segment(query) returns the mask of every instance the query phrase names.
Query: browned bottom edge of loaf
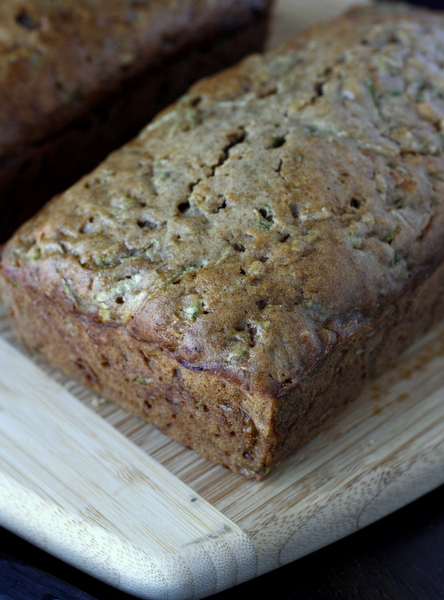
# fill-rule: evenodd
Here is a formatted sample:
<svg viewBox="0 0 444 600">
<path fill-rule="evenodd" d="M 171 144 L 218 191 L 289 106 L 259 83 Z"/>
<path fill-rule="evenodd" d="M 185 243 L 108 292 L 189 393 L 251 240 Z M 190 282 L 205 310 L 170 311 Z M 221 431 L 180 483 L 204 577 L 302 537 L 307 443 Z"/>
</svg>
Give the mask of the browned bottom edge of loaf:
<svg viewBox="0 0 444 600">
<path fill-rule="evenodd" d="M 173 56 L 168 62 L 146 71 L 132 80 L 92 111 L 84 115 L 63 132 L 32 147 L 0 165 L 0 213 L 2 217 L 2 226 L 0 230 L 0 243 L 6 241 L 18 227 L 55 195 L 63 191 L 95 167 L 112 151 L 118 148 L 137 134 L 155 114 L 182 95 L 195 80 L 211 74 L 237 62 L 248 53 L 262 51 L 266 36 L 268 21 L 267 15 L 256 15 L 252 23 L 216 40 L 208 40 L 180 55 Z"/>
<path fill-rule="evenodd" d="M 257 405 L 270 407 L 267 419 L 264 412 L 254 414 L 254 404 L 237 385 L 213 373 L 188 369 L 157 346 L 132 338 L 122 327 L 95 323 L 74 311 L 69 313 L 43 295 L 19 285 L 4 285 L 3 292 L 19 337 L 32 351 L 96 392 L 115 401 L 124 408 L 147 419 L 175 440 L 196 450 L 204 456 L 246 476 L 260 479 L 277 463 L 323 428 L 333 414 L 356 397 L 368 379 L 382 371 L 390 361 L 441 318 L 444 306 L 444 266 L 440 266 L 427 280 L 405 295 L 376 320 L 362 324 L 351 323 L 349 330 L 353 330 L 296 389 L 277 399 L 257 396 Z"/>
</svg>

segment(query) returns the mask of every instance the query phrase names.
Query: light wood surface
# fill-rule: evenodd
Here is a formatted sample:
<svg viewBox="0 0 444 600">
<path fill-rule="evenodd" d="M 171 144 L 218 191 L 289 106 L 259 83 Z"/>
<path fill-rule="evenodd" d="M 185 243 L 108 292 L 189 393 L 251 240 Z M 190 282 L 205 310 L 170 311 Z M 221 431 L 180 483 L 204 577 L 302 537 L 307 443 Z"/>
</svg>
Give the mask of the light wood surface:
<svg viewBox="0 0 444 600">
<path fill-rule="evenodd" d="M 41 547 L 109 583 L 144 598 L 201 598 L 280 566 L 344 536 L 384 516 L 444 482 L 444 322 L 414 346 L 323 432 L 260 483 L 247 481 L 167 439 L 154 428 L 41 365 L 36 365 L 16 344 L 4 311 L 0 306 L 0 523 Z M 278 1 L 271 45 L 294 29 L 328 16 L 351 2 L 297 2 Z"/>
<path fill-rule="evenodd" d="M 274 14 L 269 35 L 268 47 L 272 47 L 286 40 L 299 30 L 307 28 L 320 22 L 334 17 L 348 9 L 354 6 L 371 4 L 371 0 L 275 0 Z"/>
</svg>

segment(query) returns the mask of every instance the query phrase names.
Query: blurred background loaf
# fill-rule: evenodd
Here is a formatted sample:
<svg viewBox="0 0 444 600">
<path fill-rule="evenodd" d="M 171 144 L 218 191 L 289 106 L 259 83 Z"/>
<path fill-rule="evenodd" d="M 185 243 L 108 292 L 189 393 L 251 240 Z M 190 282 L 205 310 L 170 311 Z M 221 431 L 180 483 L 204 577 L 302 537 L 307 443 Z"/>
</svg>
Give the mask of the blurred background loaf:
<svg viewBox="0 0 444 600">
<path fill-rule="evenodd" d="M 130 139 L 159 110 L 184 92 L 191 82 L 237 61 L 245 54 L 262 48 L 271 0 L 221 0 L 217 2 L 206 0 L 100 0 L 61 0 L 55 3 L 50 0 L 3 0 L 0 4 L 0 205 L 3 224 L 0 241 L 5 241 L 16 228 L 54 194 L 62 191 L 95 166 L 111 151 Z"/>
</svg>

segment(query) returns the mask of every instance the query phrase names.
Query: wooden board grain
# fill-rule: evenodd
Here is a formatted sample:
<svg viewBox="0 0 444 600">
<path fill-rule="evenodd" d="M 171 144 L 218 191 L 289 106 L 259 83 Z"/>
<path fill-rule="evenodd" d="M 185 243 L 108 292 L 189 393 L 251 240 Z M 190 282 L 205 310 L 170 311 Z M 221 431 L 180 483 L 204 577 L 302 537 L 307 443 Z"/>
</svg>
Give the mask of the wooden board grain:
<svg viewBox="0 0 444 600">
<path fill-rule="evenodd" d="M 46 550 L 113 585 L 144 598 L 202 598 L 291 561 L 363 527 L 441 484 L 444 480 L 444 322 L 416 344 L 325 430 L 261 483 L 250 482 L 211 463 L 171 441 L 149 425 L 98 398 L 54 372 L 49 376 L 5 340 L 13 337 L 2 314 L 0 352 L 2 371 L 0 378 L 0 486 L 1 524 Z M 67 389 L 83 400 L 77 401 Z"/>
<path fill-rule="evenodd" d="M 395 510 L 444 482 L 444 323 L 436 327 L 375 382 L 323 432 L 260 483 L 247 481 L 169 440 L 157 430 L 42 365 L 35 365 L 16 344 L 2 306 L 0 310 L 0 434 L 3 440 L 0 451 L 0 523 L 39 546 L 115 586 L 145 598 L 201 598 L 275 568 L 342 537 Z M 274 44 L 297 29 L 327 17 L 350 4 L 346 1 L 281 1 L 277 5 L 270 45 Z"/>
</svg>

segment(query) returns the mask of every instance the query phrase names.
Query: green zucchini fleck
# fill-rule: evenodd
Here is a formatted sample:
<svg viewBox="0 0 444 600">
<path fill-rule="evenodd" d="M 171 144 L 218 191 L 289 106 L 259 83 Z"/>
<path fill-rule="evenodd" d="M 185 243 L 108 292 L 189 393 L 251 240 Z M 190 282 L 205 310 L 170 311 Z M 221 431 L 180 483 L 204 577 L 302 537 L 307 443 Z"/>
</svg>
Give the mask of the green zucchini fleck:
<svg viewBox="0 0 444 600">
<path fill-rule="evenodd" d="M 195 401 L 195 404 L 198 409 L 204 409 L 202 410 L 207 411 L 209 410 L 207 406 L 203 403 L 199 401 Z"/>
<path fill-rule="evenodd" d="M 177 283 L 181 281 L 181 280 L 187 273 L 196 271 L 201 268 L 202 265 L 198 265 L 194 264 L 195 265 L 188 265 L 184 267 L 177 271 L 172 271 L 166 272 L 163 276 L 165 283 Z"/>
<path fill-rule="evenodd" d="M 128 358 L 126 354 L 120 349 L 119 348 L 119 352 L 120 354 L 126 362 L 128 362 Z"/>
<path fill-rule="evenodd" d="M 74 302 L 80 306 L 82 306 L 82 302 L 78 295 L 75 293 L 71 286 L 66 279 L 62 277 L 62 286 L 64 290 L 68 297 L 70 297 Z"/>
<path fill-rule="evenodd" d="M 229 354 L 229 359 L 230 361 L 242 359 L 248 355 L 249 347 L 248 343 L 243 342 L 239 342 L 235 344 L 234 344 Z"/>
<path fill-rule="evenodd" d="M 186 307 L 183 311 L 189 320 L 195 321 L 197 317 L 198 317 L 202 310 L 202 301 L 198 301 Z"/>
<path fill-rule="evenodd" d="M 26 260 L 29 261 L 36 261 L 41 259 L 42 257 L 42 253 L 40 249 L 38 248 L 33 248 L 27 253 Z"/>
<path fill-rule="evenodd" d="M 152 383 L 152 379 L 143 377 L 141 376 L 136 376 L 133 380 L 133 381 L 142 385 L 148 385 Z"/>
<path fill-rule="evenodd" d="M 368 78 L 365 80 L 365 84 L 369 92 L 377 114 L 380 118 L 381 117 L 381 113 L 380 108 L 378 104 L 377 94 L 375 86 L 372 80 Z"/>
<path fill-rule="evenodd" d="M 252 209 L 256 217 L 255 221 L 255 225 L 261 229 L 270 229 L 273 224 L 273 214 L 269 205 L 265 205 L 259 209 Z"/>
</svg>

